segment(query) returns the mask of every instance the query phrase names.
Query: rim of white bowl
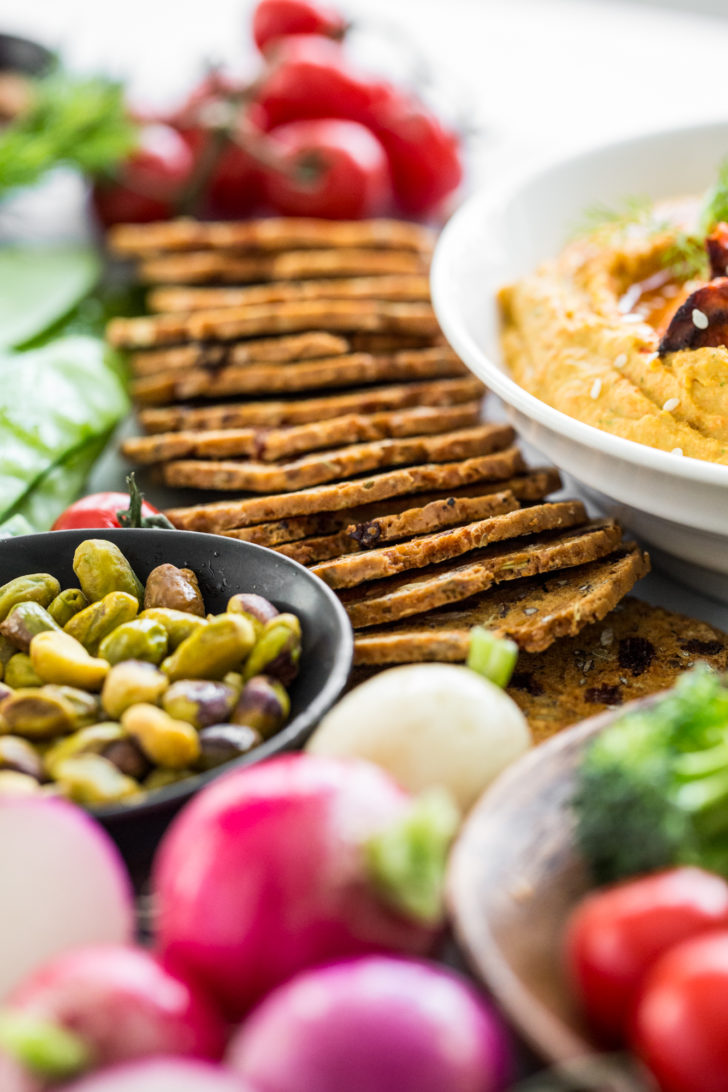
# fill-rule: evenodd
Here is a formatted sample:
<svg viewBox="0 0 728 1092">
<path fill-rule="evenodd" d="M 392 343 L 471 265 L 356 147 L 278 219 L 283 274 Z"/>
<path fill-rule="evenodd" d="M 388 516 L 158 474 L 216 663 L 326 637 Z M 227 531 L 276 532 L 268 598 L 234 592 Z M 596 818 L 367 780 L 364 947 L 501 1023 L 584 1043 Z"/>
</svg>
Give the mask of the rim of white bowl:
<svg viewBox="0 0 728 1092">
<path fill-rule="evenodd" d="M 728 486 L 728 465 L 720 464 L 675 454 L 611 434 L 570 416 L 550 406 L 520 386 L 490 358 L 469 332 L 459 313 L 457 301 L 450 287 L 451 252 L 457 251 L 457 241 L 463 234 L 472 235 L 471 222 L 496 210 L 501 203 L 512 200 L 523 187 L 595 156 L 629 149 L 650 140 L 671 137 L 677 141 L 690 134 L 713 130 L 727 132 L 727 121 L 714 120 L 699 124 L 651 129 L 622 139 L 594 145 L 551 161 L 532 166 L 494 186 L 488 186 L 470 196 L 449 220 L 439 238 L 434 252 L 430 276 L 433 307 L 446 338 L 467 365 L 478 368 L 477 375 L 484 380 L 488 388 L 510 406 L 547 428 L 579 444 L 636 466 L 708 485 Z"/>
</svg>

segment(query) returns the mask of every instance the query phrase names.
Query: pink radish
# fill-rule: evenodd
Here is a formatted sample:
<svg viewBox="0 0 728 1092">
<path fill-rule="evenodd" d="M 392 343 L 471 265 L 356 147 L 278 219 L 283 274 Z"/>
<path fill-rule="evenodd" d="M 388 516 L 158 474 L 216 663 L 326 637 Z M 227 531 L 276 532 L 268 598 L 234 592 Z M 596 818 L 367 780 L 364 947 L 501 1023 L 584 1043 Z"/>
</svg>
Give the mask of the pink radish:
<svg viewBox="0 0 728 1092">
<path fill-rule="evenodd" d="M 169 1058 L 161 1058 L 115 1067 L 101 1071 L 70 1086 L 64 1086 L 64 1092 L 258 1092 L 245 1085 L 240 1077 L 223 1068 L 194 1061 Z"/>
<path fill-rule="evenodd" d="M 63 800 L 34 796 L 0 798 L 0 872 L 2 891 L 2 932 L 0 936 L 0 1003 L 22 979 L 52 956 L 81 944 L 101 942 L 122 943 L 131 939 L 135 925 L 131 886 L 119 852 L 104 830 L 78 807 Z"/>
<path fill-rule="evenodd" d="M 170 963 L 206 985 L 231 1014 L 241 1014 L 269 990 L 302 969 L 327 960 L 385 950 L 423 954 L 430 949 L 442 923 L 442 880 L 447 848 L 458 820 L 452 804 L 437 793 L 416 802 L 385 773 L 369 763 L 295 754 L 229 774 L 201 793 L 182 813 L 163 840 L 155 865 L 160 950 Z"/>
<path fill-rule="evenodd" d="M 231 1042 L 228 1061 L 258 1092 L 411 1092 L 496 1092 L 504 1087 L 510 1071 L 509 1046 L 502 1027 L 486 1003 L 466 981 L 441 967 L 389 957 L 367 957 L 308 971 L 273 991 L 251 1015 Z"/>
<path fill-rule="evenodd" d="M 157 1055 L 178 1055 L 218 1059 L 224 1050 L 226 1029 L 219 1015 L 197 990 L 160 965 L 151 953 L 129 946 L 96 946 L 76 949 L 48 963 L 14 993 L 0 1016 L 0 1043 L 41 1077 L 55 1064 L 59 1051 L 47 1042 L 59 1034 L 72 1037 L 72 1043 L 61 1043 L 60 1057 L 69 1076 L 91 1065 L 104 1065 Z"/>
</svg>

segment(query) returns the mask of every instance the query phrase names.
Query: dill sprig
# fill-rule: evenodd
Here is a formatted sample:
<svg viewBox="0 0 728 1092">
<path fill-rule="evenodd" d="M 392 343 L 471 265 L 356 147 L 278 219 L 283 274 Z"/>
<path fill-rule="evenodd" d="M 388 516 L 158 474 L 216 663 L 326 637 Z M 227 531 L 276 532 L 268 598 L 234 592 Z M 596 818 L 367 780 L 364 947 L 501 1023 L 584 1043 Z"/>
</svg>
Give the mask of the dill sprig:
<svg viewBox="0 0 728 1092">
<path fill-rule="evenodd" d="M 728 157 L 721 162 L 715 183 L 707 190 L 704 196 L 700 211 L 698 224 L 700 232 L 704 235 L 709 234 L 720 221 L 728 221 Z"/>
<path fill-rule="evenodd" d="M 607 230 L 611 232 L 620 232 L 634 225 L 650 225 L 654 217 L 654 203 L 646 196 L 633 195 L 625 198 L 618 205 L 614 206 L 603 203 L 596 203 L 586 208 L 572 232 L 573 237 L 579 237 Z"/>
<path fill-rule="evenodd" d="M 709 269 L 708 258 L 703 238 L 694 234 L 684 232 L 680 232 L 662 254 L 661 260 L 664 267 L 670 269 L 677 280 L 684 281 L 695 279 L 708 280 Z"/>
</svg>

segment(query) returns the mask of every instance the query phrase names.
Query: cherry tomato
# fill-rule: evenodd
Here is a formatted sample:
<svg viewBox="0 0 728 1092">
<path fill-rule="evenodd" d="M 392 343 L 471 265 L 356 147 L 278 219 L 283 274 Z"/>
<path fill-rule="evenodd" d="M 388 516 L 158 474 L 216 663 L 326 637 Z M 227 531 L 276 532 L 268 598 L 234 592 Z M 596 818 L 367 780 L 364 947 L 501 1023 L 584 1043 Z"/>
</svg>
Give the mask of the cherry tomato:
<svg viewBox="0 0 728 1092">
<path fill-rule="evenodd" d="M 271 143 L 280 150 L 283 172 L 266 172 L 265 180 L 267 197 L 274 209 L 282 215 L 319 217 L 333 219 L 357 219 L 381 214 L 390 202 L 391 192 L 386 156 L 380 144 L 368 129 L 354 122 L 334 119 L 295 121 L 270 133 Z"/>
<path fill-rule="evenodd" d="M 728 931 L 708 934 L 685 941 L 665 954 L 648 973 L 635 1012 L 632 1028 L 632 1042 L 637 1055 L 653 1073 L 662 1092 L 724 1092 L 728 1086 Z"/>
<path fill-rule="evenodd" d="M 285 37 L 293 35 L 317 35 L 337 39 L 342 38 L 346 30 L 346 23 L 342 16 L 334 9 L 305 0 L 260 0 L 254 12 L 252 29 L 255 42 L 260 52 L 265 52 L 274 43 Z"/>
<path fill-rule="evenodd" d="M 191 175 L 194 165 L 194 158 L 189 146 L 178 132 L 169 125 L 155 124 L 146 126 L 141 130 L 139 148 L 120 166 L 117 176 L 111 180 L 100 180 L 94 188 L 93 201 L 99 220 L 106 226 L 122 222 L 145 222 L 168 218 L 175 213 L 175 205 Z"/>
<path fill-rule="evenodd" d="M 403 212 L 413 215 L 435 214 L 446 198 L 456 190 L 462 181 L 463 171 L 460 139 L 457 134 L 447 129 L 434 115 L 415 99 L 396 92 L 379 98 L 372 108 L 372 117 L 369 124 L 383 145 L 388 155 L 395 194 Z"/>
<path fill-rule="evenodd" d="M 75 502 L 59 516 L 53 525 L 52 530 L 83 528 L 121 527 L 117 512 L 129 510 L 130 495 L 120 492 L 102 492 L 84 497 Z M 142 501 L 142 516 L 146 517 L 159 515 L 159 510 L 145 501 Z"/>
<path fill-rule="evenodd" d="M 584 1005 L 589 1020 L 607 1042 L 616 1043 L 623 1037 L 640 987 L 648 971 L 660 956 L 680 942 L 708 930 L 728 928 L 728 883 L 719 876 L 694 868 L 679 868 L 625 882 L 587 896 L 574 911 L 568 924 L 566 938 L 567 965 L 574 985 Z"/>
<path fill-rule="evenodd" d="M 263 80 L 256 100 L 269 128 L 304 118 L 339 118 L 369 124 L 372 119 L 374 106 L 394 92 L 387 85 L 367 79 L 355 71 L 338 43 L 319 37 L 300 35 L 282 40 L 268 74 Z"/>
</svg>

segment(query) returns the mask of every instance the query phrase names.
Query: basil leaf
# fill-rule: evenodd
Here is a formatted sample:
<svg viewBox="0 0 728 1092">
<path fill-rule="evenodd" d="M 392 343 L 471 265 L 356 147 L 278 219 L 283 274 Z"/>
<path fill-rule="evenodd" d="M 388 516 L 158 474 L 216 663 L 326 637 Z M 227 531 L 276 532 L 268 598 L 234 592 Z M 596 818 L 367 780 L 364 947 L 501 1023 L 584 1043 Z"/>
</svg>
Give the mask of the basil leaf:
<svg viewBox="0 0 728 1092">
<path fill-rule="evenodd" d="M 7 247 L 0 250 L 0 348 L 17 347 L 35 338 L 69 312 L 87 295 L 99 277 L 100 263 L 98 256 L 91 248 L 77 247 L 25 248 Z"/>
<path fill-rule="evenodd" d="M 40 530 L 46 528 L 81 488 L 86 474 L 114 426 L 128 410 L 128 399 L 114 359 L 108 354 L 102 341 L 88 337 L 69 337 L 23 353 L 0 353 L 0 522 L 19 512 Z"/>
</svg>

